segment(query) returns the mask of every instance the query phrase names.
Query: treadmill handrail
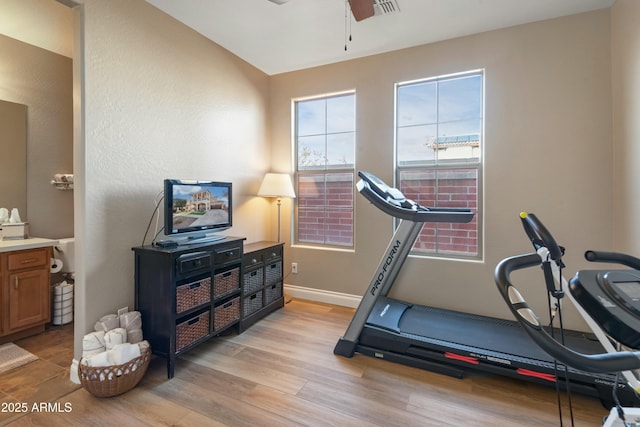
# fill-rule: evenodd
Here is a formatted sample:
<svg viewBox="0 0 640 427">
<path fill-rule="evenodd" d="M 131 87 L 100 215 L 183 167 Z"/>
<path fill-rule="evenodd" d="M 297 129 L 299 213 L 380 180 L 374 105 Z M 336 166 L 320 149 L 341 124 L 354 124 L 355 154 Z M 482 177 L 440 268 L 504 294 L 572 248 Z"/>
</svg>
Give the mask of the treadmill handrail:
<svg viewBox="0 0 640 427">
<path fill-rule="evenodd" d="M 520 216 L 524 230 L 537 251 L 541 247 L 547 247 L 551 259 L 557 262 L 561 262 L 563 254 L 563 251 L 545 225 L 539 220 L 535 214 L 526 212 L 521 212 Z"/>
<path fill-rule="evenodd" d="M 357 184 L 357 190 L 378 208 L 389 215 L 397 218 L 415 222 L 434 222 L 467 223 L 473 219 L 474 213 L 471 209 L 461 208 L 452 208 L 424 207 L 415 202 L 405 198 L 403 194 L 397 189 L 389 187 L 381 180 L 374 175 L 367 172 L 360 171 L 358 174 L 361 178 Z"/>
<path fill-rule="evenodd" d="M 632 370 L 640 368 L 640 352 L 622 351 L 624 352 L 598 354 L 590 355 L 579 353 L 563 345 L 550 336 L 542 326 L 537 315 L 533 311 L 517 288 L 510 282 L 510 274 L 514 271 L 540 265 L 542 261 L 541 257 L 536 253 L 510 257 L 503 260 L 497 265 L 495 272 L 495 282 L 501 294 L 512 313 L 532 339 L 544 350 L 555 359 L 567 365 L 586 372 L 599 373 L 609 373 Z"/>
<path fill-rule="evenodd" d="M 590 250 L 587 250 L 584 255 L 585 259 L 590 262 L 616 263 L 621 264 L 636 270 L 640 270 L 640 259 L 630 255 L 622 253 Z"/>
</svg>

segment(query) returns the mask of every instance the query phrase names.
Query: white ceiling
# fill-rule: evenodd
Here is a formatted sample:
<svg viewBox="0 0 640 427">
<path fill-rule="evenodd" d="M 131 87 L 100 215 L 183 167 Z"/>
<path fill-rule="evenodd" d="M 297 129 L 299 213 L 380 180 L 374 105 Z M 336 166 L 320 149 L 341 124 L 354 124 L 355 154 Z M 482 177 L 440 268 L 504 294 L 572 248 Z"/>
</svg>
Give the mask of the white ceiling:
<svg viewBox="0 0 640 427">
<path fill-rule="evenodd" d="M 145 0 L 270 75 L 341 61 L 520 24 L 610 7 L 616 0 L 397 0 L 400 12 L 373 17 L 359 22 L 349 18 L 352 40 L 345 48 L 345 0 L 291 0 L 279 6 L 267 0 Z"/>
</svg>

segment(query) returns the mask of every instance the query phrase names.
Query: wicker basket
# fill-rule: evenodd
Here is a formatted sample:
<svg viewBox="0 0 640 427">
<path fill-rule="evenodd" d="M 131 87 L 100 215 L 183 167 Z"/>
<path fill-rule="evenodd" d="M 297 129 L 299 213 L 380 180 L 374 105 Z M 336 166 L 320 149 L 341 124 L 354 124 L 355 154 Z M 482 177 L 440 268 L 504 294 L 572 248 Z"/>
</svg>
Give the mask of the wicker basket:
<svg viewBox="0 0 640 427">
<path fill-rule="evenodd" d="M 218 299 L 227 295 L 231 293 L 235 290 L 239 288 L 240 284 L 239 279 L 239 268 L 236 268 L 220 273 L 214 275 L 213 294 L 214 299 Z"/>
<path fill-rule="evenodd" d="M 211 298 L 211 277 L 206 277 L 206 278 L 193 282 L 177 286 L 176 291 L 176 313 L 180 313 L 203 304 L 209 302 Z"/>
<path fill-rule="evenodd" d="M 81 383 L 87 391 L 97 397 L 112 397 L 127 392 L 137 385 L 146 372 L 150 362 L 151 354 L 150 348 L 146 348 L 140 356 L 124 364 L 102 367 L 91 367 L 79 362 L 78 369 L 78 375 Z"/>
<path fill-rule="evenodd" d="M 219 330 L 233 322 L 239 320 L 240 316 L 240 297 L 237 297 L 219 306 L 215 307 L 214 312 L 214 332 Z"/>
<path fill-rule="evenodd" d="M 277 280 L 281 280 L 282 274 L 282 261 L 278 261 L 269 265 L 265 268 L 266 274 L 265 280 L 267 284 L 271 284 Z"/>
<path fill-rule="evenodd" d="M 261 268 L 259 269 L 248 272 L 243 275 L 243 290 L 244 294 L 249 294 L 258 290 L 263 286 L 263 269 Z"/>
<path fill-rule="evenodd" d="M 195 342 L 209 334 L 210 324 L 210 311 L 208 310 L 181 323 L 176 326 L 176 351 L 178 352 Z"/>
<path fill-rule="evenodd" d="M 263 307 L 263 294 L 261 290 L 260 292 L 256 293 L 244 298 L 243 311 L 244 316 L 248 316 L 252 314 Z"/>
</svg>

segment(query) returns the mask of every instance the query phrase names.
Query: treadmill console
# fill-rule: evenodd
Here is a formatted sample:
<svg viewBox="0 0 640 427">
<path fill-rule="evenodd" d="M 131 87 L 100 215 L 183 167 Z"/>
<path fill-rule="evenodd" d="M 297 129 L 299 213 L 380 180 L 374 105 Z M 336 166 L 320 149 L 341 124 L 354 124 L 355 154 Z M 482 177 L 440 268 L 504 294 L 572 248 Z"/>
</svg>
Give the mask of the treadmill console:
<svg viewBox="0 0 640 427">
<path fill-rule="evenodd" d="M 401 191 L 396 188 L 390 187 L 375 175 L 360 170 L 358 174 L 361 179 L 357 184 L 358 191 L 381 210 L 386 213 L 397 218 L 418 222 L 440 222 L 467 223 L 472 220 L 474 213 L 469 209 L 424 207 L 412 200 L 407 199 Z"/>
<path fill-rule="evenodd" d="M 618 342 L 635 349 L 640 349 L 640 272 L 633 270 L 583 270 L 578 272 L 570 282 L 569 288 L 571 293 L 576 300 L 602 328 L 605 332 Z"/>
<path fill-rule="evenodd" d="M 601 275 L 598 275 L 598 280 L 602 288 L 626 310 L 632 315 L 640 317 L 640 272 L 636 271 L 619 270 L 609 271 Z"/>
<path fill-rule="evenodd" d="M 405 198 L 404 194 L 396 188 L 389 187 L 384 182 L 374 175 L 367 172 L 361 172 L 358 173 L 360 177 L 369 184 L 369 188 L 375 192 L 380 197 L 389 203 L 408 209 L 417 209 L 418 204 Z"/>
</svg>

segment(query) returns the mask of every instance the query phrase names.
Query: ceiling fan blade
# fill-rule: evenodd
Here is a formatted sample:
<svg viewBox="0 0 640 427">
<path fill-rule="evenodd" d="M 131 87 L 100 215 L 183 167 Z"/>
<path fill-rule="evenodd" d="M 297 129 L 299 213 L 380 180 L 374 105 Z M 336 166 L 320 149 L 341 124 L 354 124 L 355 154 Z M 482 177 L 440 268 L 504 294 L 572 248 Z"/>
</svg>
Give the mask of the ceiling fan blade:
<svg viewBox="0 0 640 427">
<path fill-rule="evenodd" d="M 374 7 L 373 0 L 349 0 L 349 4 L 353 15 L 356 21 L 360 21 L 369 17 L 374 16 Z"/>
</svg>

